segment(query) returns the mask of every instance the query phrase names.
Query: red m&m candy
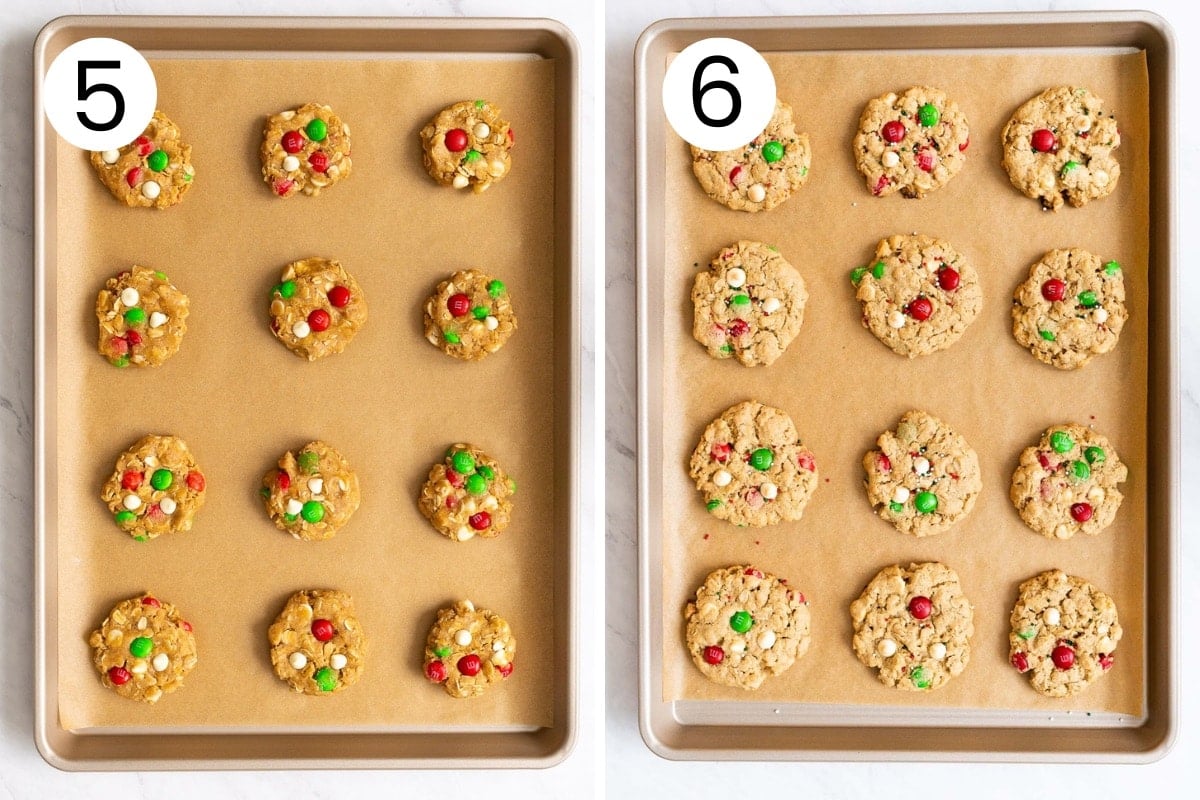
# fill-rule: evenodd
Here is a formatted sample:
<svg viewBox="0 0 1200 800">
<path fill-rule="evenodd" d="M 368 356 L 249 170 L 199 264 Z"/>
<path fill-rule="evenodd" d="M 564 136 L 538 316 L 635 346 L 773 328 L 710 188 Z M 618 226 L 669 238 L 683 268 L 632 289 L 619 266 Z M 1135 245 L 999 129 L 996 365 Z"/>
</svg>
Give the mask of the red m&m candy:
<svg viewBox="0 0 1200 800">
<path fill-rule="evenodd" d="M 510 676 L 513 670 L 513 665 L 511 661 L 501 666 L 498 666 L 497 669 L 500 674 L 504 679 Z"/>
<path fill-rule="evenodd" d="M 1041 291 L 1042 295 L 1047 301 L 1054 302 L 1063 300 L 1066 295 L 1066 285 L 1064 281 L 1056 278 L 1050 278 L 1042 284 Z"/>
<path fill-rule="evenodd" d="M 941 288 L 946 291 L 953 291 L 957 289 L 960 283 L 960 275 L 957 271 L 950 267 L 946 266 L 939 270 L 938 275 L 938 283 Z"/>
<path fill-rule="evenodd" d="M 161 603 L 155 598 L 151 596 L 146 596 L 141 601 L 143 605 L 154 607 L 161 607 Z"/>
<path fill-rule="evenodd" d="M 324 152 L 316 151 L 310 155 L 308 160 L 310 165 L 314 172 L 321 173 L 325 173 L 328 167 L 328 158 Z"/>
<path fill-rule="evenodd" d="M 1071 505 L 1070 510 L 1070 514 L 1075 521 L 1082 523 L 1089 521 L 1093 515 L 1093 510 L 1090 504 L 1083 502 Z"/>
<path fill-rule="evenodd" d="M 457 317 L 465 316 L 470 310 L 470 299 L 465 293 L 459 293 L 450 297 L 447 301 L 447 306 L 452 316 Z"/>
<path fill-rule="evenodd" d="M 881 135 L 884 140 L 890 143 L 898 143 L 904 138 L 906 130 L 904 124 L 897 120 L 893 120 L 884 124 L 881 129 Z"/>
<path fill-rule="evenodd" d="M 736 338 L 746 334 L 749 330 L 749 325 L 746 321 L 739 318 L 734 320 L 730 325 L 728 330 L 730 335 Z"/>
<path fill-rule="evenodd" d="M 724 657 L 724 651 L 718 646 L 706 646 L 703 651 L 703 657 L 706 663 L 713 665 L 722 664 Z"/>
<path fill-rule="evenodd" d="M 282 147 L 288 154 L 294 154 L 300 151 L 304 145 L 304 138 L 300 132 L 295 130 L 291 130 L 284 133 L 281 140 Z"/>
<path fill-rule="evenodd" d="M 327 295 L 332 306 L 339 308 L 343 308 L 348 305 L 350 298 L 350 291 L 344 286 L 338 285 L 330 289 Z"/>
<path fill-rule="evenodd" d="M 933 309 L 932 302 L 927 298 L 923 297 L 919 297 L 908 303 L 907 312 L 914 320 L 923 321 L 928 319 L 932 315 Z"/>
<path fill-rule="evenodd" d="M 440 683 L 446 680 L 448 676 L 445 665 L 439 660 L 435 660 L 426 665 L 425 670 L 426 677 L 431 681 L 436 683 Z"/>
<path fill-rule="evenodd" d="M 199 472 L 193 471 L 194 472 L 189 472 L 186 478 L 186 483 L 189 489 L 198 492 L 205 490 L 206 483 L 203 475 Z"/>
<path fill-rule="evenodd" d="M 311 330 L 315 332 L 321 332 L 327 330 L 331 323 L 331 318 L 329 312 L 323 309 L 315 309 L 308 314 L 307 320 Z"/>
<path fill-rule="evenodd" d="M 490 514 L 485 511 L 481 511 L 469 517 L 468 521 L 471 527 L 476 530 L 484 530 L 491 526 L 491 521 Z"/>
<path fill-rule="evenodd" d="M 130 470 L 123 473 L 121 481 L 122 487 L 129 491 L 135 491 L 141 484 L 143 480 L 143 473 Z"/>
<path fill-rule="evenodd" d="M 457 666 L 460 673 L 466 676 L 471 677 L 476 675 L 480 672 L 482 665 L 478 656 L 474 654 L 468 654 L 459 659 Z"/>
<path fill-rule="evenodd" d="M 1075 653 L 1073 649 L 1065 645 L 1060 645 L 1055 647 L 1051 654 L 1051 658 L 1056 668 L 1060 670 L 1065 670 L 1069 669 L 1074 665 L 1075 659 Z"/>
<path fill-rule="evenodd" d="M 1023 652 L 1018 652 L 1011 655 L 1010 662 L 1019 672 L 1023 673 L 1028 671 L 1029 667 L 1027 655 Z"/>
<path fill-rule="evenodd" d="M 311 631 L 313 635 L 318 641 L 327 642 L 333 638 L 335 633 L 335 628 L 330 620 L 321 618 L 314 620 L 311 625 Z"/>
<path fill-rule="evenodd" d="M 916 596 L 911 599 L 908 606 L 909 613 L 916 619 L 921 620 L 928 618 L 932 612 L 932 604 L 930 598 L 923 596 Z"/>
<path fill-rule="evenodd" d="M 449 131 L 445 135 L 445 142 L 447 149 L 453 152 L 460 152 L 466 148 L 468 144 L 468 135 L 465 130 L 455 128 Z"/>
<path fill-rule="evenodd" d="M 1056 149 L 1056 139 L 1053 133 L 1047 129 L 1038 129 L 1033 132 L 1031 136 L 1031 145 L 1032 149 L 1038 152 L 1050 152 Z"/>
<path fill-rule="evenodd" d="M 136 186 L 141 177 L 141 169 L 137 167 L 129 169 L 125 176 L 126 182 L 131 188 Z"/>
<path fill-rule="evenodd" d="M 130 681 L 132 677 L 131 673 L 124 667 L 120 666 L 114 666 L 108 670 L 108 677 L 113 684 L 118 686 L 123 685 Z"/>
<path fill-rule="evenodd" d="M 141 157 L 147 157 L 155 148 L 153 142 L 147 137 L 145 135 L 137 137 L 134 142 L 138 149 L 138 155 Z"/>
<path fill-rule="evenodd" d="M 920 169 L 927 172 L 932 172 L 937 162 L 937 156 L 931 149 L 922 149 L 917 156 L 917 164 Z"/>
</svg>

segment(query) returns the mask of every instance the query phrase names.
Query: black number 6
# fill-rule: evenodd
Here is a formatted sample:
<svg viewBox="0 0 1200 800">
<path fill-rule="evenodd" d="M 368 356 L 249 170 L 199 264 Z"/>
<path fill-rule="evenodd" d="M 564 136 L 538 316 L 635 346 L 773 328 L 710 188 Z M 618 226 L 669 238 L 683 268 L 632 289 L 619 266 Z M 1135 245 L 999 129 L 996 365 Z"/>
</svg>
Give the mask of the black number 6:
<svg viewBox="0 0 1200 800">
<path fill-rule="evenodd" d="M 89 60 L 78 62 L 78 101 L 85 101 L 92 95 L 98 92 L 108 94 L 113 98 L 115 106 L 114 116 L 108 121 L 100 123 L 93 121 L 82 111 L 77 111 L 76 114 L 82 125 L 92 131 L 103 132 L 112 130 L 118 126 L 122 120 L 125 112 L 125 104 L 123 96 L 116 86 L 106 83 L 98 83 L 87 86 L 87 69 L 120 69 L 120 61 L 99 61 Z"/>
<path fill-rule="evenodd" d="M 741 97 L 735 85 L 726 80 L 715 80 L 703 85 L 700 83 L 702 74 L 707 67 L 713 64 L 726 66 L 731 74 L 738 74 L 737 66 L 731 58 L 720 55 L 711 55 L 700 61 L 693 76 L 692 89 L 693 106 L 698 119 L 708 126 L 718 128 L 730 126 L 738 117 L 741 109 Z M 705 93 L 714 89 L 724 90 L 730 95 L 731 108 L 727 116 L 714 120 L 703 111 L 702 100 Z"/>
</svg>

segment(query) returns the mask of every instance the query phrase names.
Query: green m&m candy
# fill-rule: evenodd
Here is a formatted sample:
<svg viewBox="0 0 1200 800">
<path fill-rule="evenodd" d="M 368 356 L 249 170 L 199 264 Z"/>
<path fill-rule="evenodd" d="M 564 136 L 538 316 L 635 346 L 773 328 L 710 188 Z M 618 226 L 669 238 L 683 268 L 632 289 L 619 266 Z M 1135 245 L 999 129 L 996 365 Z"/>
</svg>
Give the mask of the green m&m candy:
<svg viewBox="0 0 1200 800">
<path fill-rule="evenodd" d="M 449 646 L 442 646 L 434 649 L 434 654 L 439 658 L 445 658 L 450 655 L 452 651 Z"/>
<path fill-rule="evenodd" d="M 152 487 L 157 490 L 164 491 L 172 486 L 173 480 L 173 475 L 170 470 L 164 469 L 157 469 L 152 474 L 150 481 Z"/>
<path fill-rule="evenodd" d="M 1091 475 L 1091 467 L 1084 461 L 1076 460 L 1071 463 L 1070 470 L 1072 477 L 1078 480 L 1087 480 Z"/>
<path fill-rule="evenodd" d="M 758 448 L 751 453 L 749 463 L 755 470 L 764 471 L 770 468 L 773 463 L 773 452 L 767 448 Z"/>
<path fill-rule="evenodd" d="M 490 482 L 495 479 L 495 472 L 491 467 L 484 465 L 479 465 L 477 468 L 477 472 L 485 479 Z"/>
<path fill-rule="evenodd" d="M 469 163 L 481 158 L 481 153 L 474 149 L 469 149 L 465 156 L 465 161 Z"/>
<path fill-rule="evenodd" d="M 926 103 L 919 108 L 918 115 L 918 119 L 922 127 L 931 127 L 938 124 L 940 120 L 940 113 L 937 107 L 932 104 Z"/>
<path fill-rule="evenodd" d="M 149 655 L 153 648 L 153 644 L 152 639 L 145 637 L 136 637 L 130 644 L 129 648 L 131 655 L 137 658 L 144 658 Z"/>
<path fill-rule="evenodd" d="M 706 503 L 706 509 L 710 512 L 721 506 L 722 502 L 718 499 L 712 499 Z"/>
<path fill-rule="evenodd" d="M 325 513 L 323 505 L 319 502 L 310 500 L 304 503 L 301 511 L 301 515 L 305 521 L 311 524 L 319 523 L 323 518 Z"/>
<path fill-rule="evenodd" d="M 1023 640 L 1028 640 L 1032 638 L 1036 633 L 1036 628 L 1031 627 L 1021 630 L 1017 635 Z"/>
<path fill-rule="evenodd" d="M 775 163 L 782 159 L 784 152 L 784 147 L 779 141 L 769 141 L 762 146 L 762 153 L 764 160 L 770 163 Z"/>
<path fill-rule="evenodd" d="M 505 284 L 499 280 L 491 280 L 487 285 L 487 290 L 490 297 L 497 298 L 505 293 Z"/>
<path fill-rule="evenodd" d="M 284 299 L 289 299 L 295 294 L 296 288 L 296 283 L 292 280 L 286 280 L 275 287 L 275 291 Z"/>
<path fill-rule="evenodd" d="M 152 171 L 156 172 L 162 172 L 168 165 L 169 159 L 166 153 L 162 149 L 153 151 L 147 159 L 147 164 Z"/>
<path fill-rule="evenodd" d="M 853 285 L 857 286 L 865 275 L 868 270 L 867 267 L 860 267 L 862 266 L 852 269 L 850 275 L 851 281 Z"/>
<path fill-rule="evenodd" d="M 1065 453 L 1071 450 L 1075 444 L 1073 439 L 1069 434 L 1064 431 L 1056 431 L 1051 434 L 1050 443 L 1053 450 L 1058 453 Z"/>
<path fill-rule="evenodd" d="M 449 330 L 445 330 L 443 333 L 443 338 L 446 343 L 451 344 L 457 344 L 461 341 L 459 336 L 453 331 Z"/>
<path fill-rule="evenodd" d="M 904 508 L 903 504 L 895 502 L 891 502 L 889 505 L 889 509 L 894 513 L 898 514 L 903 512 Z"/>
<path fill-rule="evenodd" d="M 302 451 L 297 458 L 298 465 L 302 470 L 308 473 L 312 473 L 317 470 L 319 462 L 319 455 L 311 451 Z"/>
<path fill-rule="evenodd" d="M 327 135 L 327 125 L 325 121 L 319 118 L 313 118 L 307 125 L 304 131 L 310 140 L 318 142 L 323 141 Z"/>
<path fill-rule="evenodd" d="M 1088 290 L 1078 294 L 1078 302 L 1083 306 L 1088 308 L 1093 307 L 1098 303 L 1095 292 Z"/>
<path fill-rule="evenodd" d="M 1056 340 L 1056 335 L 1052 331 L 1046 330 L 1039 330 L 1039 334 L 1043 340 L 1052 342 Z"/>
<path fill-rule="evenodd" d="M 483 306 L 476 306 L 471 311 L 473 318 L 477 320 L 484 320 L 488 315 L 489 310 Z"/>
<path fill-rule="evenodd" d="M 884 277 L 886 270 L 886 266 L 884 262 L 880 261 L 874 264 L 871 271 L 873 276 L 877 281 Z"/>
<path fill-rule="evenodd" d="M 1105 451 L 1101 448 L 1096 446 L 1090 446 L 1085 449 L 1084 454 L 1087 461 L 1092 464 L 1103 463 L 1106 459 Z"/>
<path fill-rule="evenodd" d="M 168 281 L 168 276 L 164 272 L 160 271 L 155 271 L 154 274 L 158 279 L 164 281 Z"/>
<path fill-rule="evenodd" d="M 486 493 L 488 488 L 488 481 L 481 474 L 477 473 L 467 477 L 465 484 L 466 490 L 473 495 L 481 495 Z"/>
<path fill-rule="evenodd" d="M 121 356 L 117 358 L 112 360 L 111 363 L 114 366 L 118 368 L 123 368 L 128 366 L 129 360 L 127 356 Z"/>
<path fill-rule="evenodd" d="M 336 671 L 329 667 L 322 667 L 314 673 L 313 678 L 320 690 L 324 692 L 329 692 L 334 690 L 337 686 L 338 681 Z"/>
<path fill-rule="evenodd" d="M 125 510 L 121 510 L 115 514 L 114 519 L 117 525 L 124 525 L 135 520 L 136 516 L 133 511 Z"/>
<path fill-rule="evenodd" d="M 476 109 L 481 109 L 485 106 L 485 101 L 481 99 L 476 99 L 474 103 Z"/>
<path fill-rule="evenodd" d="M 737 294 L 732 297 L 730 301 L 731 305 L 736 307 L 747 306 L 750 304 L 750 298 L 744 294 Z"/>
<path fill-rule="evenodd" d="M 1079 163 L 1073 160 L 1068 160 L 1063 166 L 1060 173 L 1063 178 L 1070 172 L 1074 170 L 1080 166 Z"/>
<path fill-rule="evenodd" d="M 745 633 L 750 630 L 754 623 L 754 621 L 750 613 L 744 610 L 741 610 L 734 613 L 730 618 L 729 623 L 731 628 L 736 632 L 741 633 Z"/>
<path fill-rule="evenodd" d="M 142 324 L 145 320 L 145 311 L 139 307 L 128 308 L 124 315 L 125 322 L 132 326 Z"/>
<path fill-rule="evenodd" d="M 460 450 L 455 452 L 451 458 L 451 464 L 454 470 L 463 475 L 471 475 L 475 473 L 476 469 L 475 460 L 468 451 Z"/>
<path fill-rule="evenodd" d="M 291 523 L 296 521 L 299 517 L 299 515 L 285 512 L 284 517 L 287 523 Z"/>
<path fill-rule="evenodd" d="M 937 497 L 934 493 L 927 491 L 917 492 L 914 502 L 915 507 L 917 511 L 923 514 L 929 514 L 935 512 L 938 506 L 938 501 Z"/>
<path fill-rule="evenodd" d="M 931 684 L 931 680 L 927 670 L 922 666 L 918 665 L 912 668 L 909 676 L 912 683 L 917 689 L 927 689 Z"/>
<path fill-rule="evenodd" d="M 1119 263 L 1114 260 L 1104 263 L 1105 274 L 1111 276 L 1119 272 L 1121 268 Z"/>
</svg>

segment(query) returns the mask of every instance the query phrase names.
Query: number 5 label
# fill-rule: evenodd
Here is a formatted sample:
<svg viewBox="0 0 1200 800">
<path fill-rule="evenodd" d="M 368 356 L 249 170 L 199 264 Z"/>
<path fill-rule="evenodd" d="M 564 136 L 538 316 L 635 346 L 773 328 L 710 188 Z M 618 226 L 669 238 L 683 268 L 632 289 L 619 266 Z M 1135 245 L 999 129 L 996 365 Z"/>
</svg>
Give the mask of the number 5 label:
<svg viewBox="0 0 1200 800">
<path fill-rule="evenodd" d="M 129 143 L 142 133 L 154 114 L 157 100 L 157 90 L 154 74 L 144 57 L 136 50 L 123 42 L 108 38 L 90 38 L 72 44 L 56 57 L 47 71 L 43 84 L 42 105 L 51 124 L 63 139 L 79 148 L 95 151 L 116 149 Z"/>
<path fill-rule="evenodd" d="M 764 131 L 774 111 L 776 100 L 775 80 L 769 65 L 757 51 L 740 41 L 727 38 L 709 38 L 694 43 L 683 50 L 668 67 L 663 82 L 663 105 L 670 126 L 688 143 L 703 149 L 718 151 L 735 149 L 748 143 Z"/>
</svg>

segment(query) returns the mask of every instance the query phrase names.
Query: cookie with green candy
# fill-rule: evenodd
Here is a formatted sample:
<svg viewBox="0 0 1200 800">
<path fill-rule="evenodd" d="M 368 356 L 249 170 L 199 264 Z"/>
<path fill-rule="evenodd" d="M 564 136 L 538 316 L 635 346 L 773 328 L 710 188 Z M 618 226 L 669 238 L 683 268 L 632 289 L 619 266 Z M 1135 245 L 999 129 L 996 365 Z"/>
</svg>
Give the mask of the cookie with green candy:
<svg viewBox="0 0 1200 800">
<path fill-rule="evenodd" d="M 458 442 L 446 450 L 444 459 L 433 465 L 417 499 L 419 510 L 438 532 L 454 541 L 464 541 L 477 537 L 489 538 L 499 535 L 509 524 L 517 484 L 496 461 L 476 446 Z"/>
<path fill-rule="evenodd" d="M 196 638 L 192 626 L 174 605 L 149 594 L 143 594 L 117 603 L 99 627 L 91 633 L 88 641 L 93 650 L 93 663 L 100 675 L 102 684 L 122 697 L 148 703 L 154 703 L 182 686 L 184 679 L 198 662 Z"/>
<path fill-rule="evenodd" d="M 1122 268 L 1114 259 L 1106 261 L 1081 247 L 1050 250 L 1031 266 L 1028 278 L 1015 290 L 1012 308 L 1013 336 L 1041 362 L 1066 370 L 1079 369 L 1095 357 L 1115 349 L 1128 316 Z"/>
<path fill-rule="evenodd" d="M 158 367 L 178 351 L 187 328 L 189 298 L 170 282 L 165 273 L 135 264 L 130 268 L 107 280 L 97 297 L 96 311 L 99 327 L 99 353 L 115 367 Z"/>
<path fill-rule="evenodd" d="M 876 196 L 885 196 L 897 192 L 908 198 L 921 198 L 949 182 L 964 167 L 970 134 L 966 117 L 955 101 L 949 98 L 943 90 L 928 86 L 914 86 L 898 94 L 890 92 L 869 101 L 862 112 L 853 145 L 857 168 L 865 176 L 867 188 Z"/>
<path fill-rule="evenodd" d="M 101 499 L 108 507 L 118 528 L 137 541 L 146 541 L 164 534 L 189 531 L 206 497 L 206 480 L 185 442 L 180 437 L 164 435 L 145 435 L 119 456 L 112 473 L 101 489 Z"/>
<path fill-rule="evenodd" d="M 430 682 L 441 685 L 446 693 L 455 698 L 478 697 L 492 684 L 501 682 L 513 673 L 516 641 L 508 622 L 490 610 L 476 608 L 471 601 L 465 600 L 438 611 L 436 620 L 428 633 L 424 653 L 423 672 Z"/>
<path fill-rule="evenodd" d="M 973 607 L 965 595 L 955 571 L 940 562 L 912 563 L 906 568 L 896 565 L 889 566 L 877 573 L 850 607 L 853 630 L 852 648 L 860 662 L 876 670 L 879 681 L 886 686 L 908 691 L 927 691 L 939 688 L 964 670 L 970 659 L 970 639 L 974 632 Z"/>
<path fill-rule="evenodd" d="M 366 659 L 367 639 L 355 612 L 353 601 L 349 594 L 340 590 L 315 589 L 296 592 L 289 598 L 280 614 L 268 630 L 271 663 L 277 676 L 295 692 L 320 696 L 336 693 L 355 683 L 361 676 Z"/>
<path fill-rule="evenodd" d="M 191 147 L 183 141 L 179 127 L 157 109 L 142 135 L 121 148 L 90 153 L 90 160 L 101 181 L 118 200 L 131 207 L 167 208 L 180 202 L 193 183 L 195 171 L 190 161 Z"/>
<path fill-rule="evenodd" d="M 298 539 L 312 541 L 330 539 L 347 523 L 360 504 L 361 498 L 358 477 L 342 454 L 322 441 L 313 441 L 296 451 L 285 452 L 279 459 L 276 467 L 267 471 L 261 482 L 260 492 L 268 515 L 276 527 Z"/>
<path fill-rule="evenodd" d="M 515 139 L 509 123 L 501 118 L 501 109 L 486 100 L 460 101 L 441 110 L 421 129 L 419 136 L 422 144 L 424 165 L 430 176 L 441 185 L 458 189 L 470 188 L 473 193 L 481 193 L 507 176 L 511 168 L 511 153 Z"/>
<path fill-rule="evenodd" d="M 1069 539 L 1077 533 L 1097 535 L 1112 523 L 1123 500 L 1119 485 L 1128 478 L 1128 470 L 1107 438 L 1098 432 L 1078 423 L 1066 423 L 1047 428 L 1039 442 L 1023 451 L 1011 481 L 1010 498 L 1026 525 L 1032 530 L 1050 539 Z"/>
<path fill-rule="evenodd" d="M 981 474 L 977 455 L 964 438 L 939 419 L 923 411 L 913 410 L 903 415 L 894 430 L 885 431 L 878 436 L 876 449 L 867 452 L 862 461 L 866 476 L 864 483 L 868 499 L 878 516 L 893 525 L 899 532 L 918 537 L 930 536 L 946 531 L 970 513 L 982 488 Z"/>
<path fill-rule="evenodd" d="M 279 283 L 271 289 L 269 308 L 270 328 L 274 336 L 296 355 L 309 361 L 341 353 L 367 321 L 368 313 L 363 291 L 355 279 L 338 261 L 313 257 L 291 263 L 282 270 Z"/>
<path fill-rule="evenodd" d="M 310 102 L 298 108 L 284 111 L 267 118 L 260 150 L 263 179 L 278 197 L 289 197 L 299 194 L 315 196 L 323 189 L 347 178 L 352 169 L 350 127 L 327 105 Z"/>
<path fill-rule="evenodd" d="M 469 361 L 479 360 L 500 349 L 518 327 L 506 284 L 476 269 L 456 272 L 447 280 L 441 282 L 432 296 L 427 299 L 424 308 L 424 327 L 426 340 L 452 357 Z"/>
</svg>

